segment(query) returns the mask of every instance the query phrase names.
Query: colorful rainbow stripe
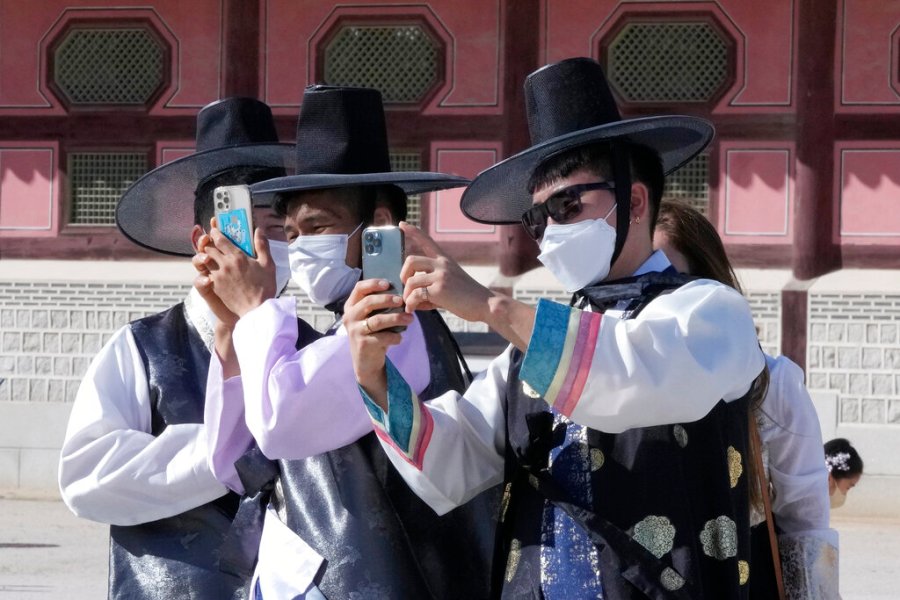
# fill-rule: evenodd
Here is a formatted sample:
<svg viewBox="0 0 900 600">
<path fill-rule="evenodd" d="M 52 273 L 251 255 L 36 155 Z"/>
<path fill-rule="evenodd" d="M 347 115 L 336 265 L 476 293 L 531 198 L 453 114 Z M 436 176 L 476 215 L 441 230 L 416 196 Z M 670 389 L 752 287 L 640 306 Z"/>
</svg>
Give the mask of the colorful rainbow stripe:
<svg viewBox="0 0 900 600">
<path fill-rule="evenodd" d="M 573 413 L 583 391 L 593 358 L 602 317 L 600 313 L 591 313 L 572 308 L 542 298 L 538 304 L 533 331 L 520 373 L 520 379 L 526 383 L 557 411 L 568 417 Z"/>
<path fill-rule="evenodd" d="M 381 439 L 396 450 L 404 459 L 417 469 L 421 471 L 425 453 L 433 433 L 434 425 L 433 418 L 426 406 L 417 397 L 390 360 L 386 360 L 386 369 L 388 385 L 388 413 L 384 412 L 363 390 L 359 388 L 373 423 L 375 433 Z"/>
</svg>

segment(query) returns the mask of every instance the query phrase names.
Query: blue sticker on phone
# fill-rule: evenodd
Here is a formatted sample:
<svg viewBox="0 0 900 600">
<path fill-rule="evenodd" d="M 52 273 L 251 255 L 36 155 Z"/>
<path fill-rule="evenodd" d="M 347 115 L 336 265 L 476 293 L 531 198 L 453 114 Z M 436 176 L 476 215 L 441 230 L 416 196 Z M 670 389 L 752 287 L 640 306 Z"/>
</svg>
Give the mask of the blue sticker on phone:
<svg viewBox="0 0 900 600">
<path fill-rule="evenodd" d="M 236 209 L 218 214 L 220 228 L 224 235 L 249 256 L 253 257 L 252 233 L 249 226 L 246 211 L 242 209 Z"/>
</svg>

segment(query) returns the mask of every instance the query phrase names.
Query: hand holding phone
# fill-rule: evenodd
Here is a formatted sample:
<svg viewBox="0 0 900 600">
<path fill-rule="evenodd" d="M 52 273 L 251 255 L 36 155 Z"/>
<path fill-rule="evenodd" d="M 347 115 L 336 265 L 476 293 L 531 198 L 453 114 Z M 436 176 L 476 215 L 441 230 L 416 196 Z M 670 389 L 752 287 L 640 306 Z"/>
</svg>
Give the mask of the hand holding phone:
<svg viewBox="0 0 900 600">
<path fill-rule="evenodd" d="M 394 226 L 384 226 L 380 227 L 368 227 L 362 231 L 362 263 L 363 279 L 384 279 L 392 285 L 385 293 L 397 295 L 402 297 L 404 288 L 400 278 L 400 273 L 404 258 L 404 238 L 402 230 Z M 386 309 L 387 312 L 401 312 L 405 309 L 401 306 L 393 309 Z M 390 328 L 391 331 L 403 331 L 405 327 Z"/>
<path fill-rule="evenodd" d="M 252 208 L 250 191 L 247 185 L 217 186 L 214 191 L 214 208 L 219 228 L 223 234 L 247 255 L 255 259 L 256 255 L 253 244 L 253 229 Z"/>
</svg>

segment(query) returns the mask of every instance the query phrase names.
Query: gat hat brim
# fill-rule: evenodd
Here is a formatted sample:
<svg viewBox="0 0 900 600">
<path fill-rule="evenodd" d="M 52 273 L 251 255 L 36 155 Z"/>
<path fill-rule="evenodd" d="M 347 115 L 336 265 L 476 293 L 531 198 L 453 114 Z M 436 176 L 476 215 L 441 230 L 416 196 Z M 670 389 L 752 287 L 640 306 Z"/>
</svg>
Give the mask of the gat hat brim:
<svg viewBox="0 0 900 600">
<path fill-rule="evenodd" d="M 470 180 L 463 177 L 433 172 L 401 172 L 338 174 L 306 174 L 281 177 L 261 182 L 251 186 L 251 191 L 254 196 L 259 196 L 326 189 L 365 186 L 394 185 L 400 188 L 408 195 L 453 188 L 463 187 L 469 184 Z"/>
<path fill-rule="evenodd" d="M 712 123 L 700 118 L 677 115 L 622 120 L 561 135 L 531 147 L 504 160 L 480 173 L 464 192 L 461 202 L 462 212 L 476 222 L 495 224 L 518 224 L 523 213 L 532 206 L 532 196 L 528 190 L 528 183 L 536 168 L 552 157 L 568 150 L 598 142 L 621 140 L 648 147 L 658 153 L 665 175 L 675 171 L 689 161 L 708 145 L 714 134 Z"/>
<path fill-rule="evenodd" d="M 129 240 L 143 247 L 171 255 L 190 256 L 194 254 L 190 234 L 194 221 L 194 195 L 198 184 L 212 175 L 238 167 L 290 169 L 293 145 L 284 143 L 266 143 L 217 148 L 193 154 L 160 166 L 146 174 L 132 184 L 121 197 L 116 210 L 117 225 Z"/>
</svg>

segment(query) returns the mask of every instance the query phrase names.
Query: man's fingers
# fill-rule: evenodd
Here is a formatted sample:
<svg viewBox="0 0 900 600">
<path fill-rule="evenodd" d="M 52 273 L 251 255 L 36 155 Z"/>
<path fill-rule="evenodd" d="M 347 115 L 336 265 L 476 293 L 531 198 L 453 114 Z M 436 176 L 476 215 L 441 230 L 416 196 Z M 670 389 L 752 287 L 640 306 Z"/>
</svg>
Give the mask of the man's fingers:
<svg viewBox="0 0 900 600">
<path fill-rule="evenodd" d="M 213 241 L 213 243 L 218 250 L 224 254 L 231 254 L 243 252 L 228 238 L 217 228 L 212 228 L 209 234 Z"/>
<path fill-rule="evenodd" d="M 405 221 L 401 221 L 399 226 L 404 233 L 405 238 L 404 242 L 407 248 L 411 248 L 417 252 L 431 258 L 436 258 L 445 254 L 441 247 L 417 227 Z"/>
<path fill-rule="evenodd" d="M 351 292 L 345 306 L 352 306 L 358 303 L 365 297 L 376 292 L 384 291 L 390 288 L 390 283 L 385 280 L 379 279 L 366 279 L 358 281 Z"/>
<path fill-rule="evenodd" d="M 191 260 L 192 264 L 196 271 L 202 275 L 208 275 L 210 271 L 208 266 L 209 258 L 207 254 L 201 252 L 193 256 Z"/>
<path fill-rule="evenodd" d="M 408 255 L 401 268 L 400 275 L 401 282 L 405 282 L 415 274 L 419 272 L 430 273 L 434 271 L 436 267 L 435 259 L 419 255 Z"/>
</svg>

